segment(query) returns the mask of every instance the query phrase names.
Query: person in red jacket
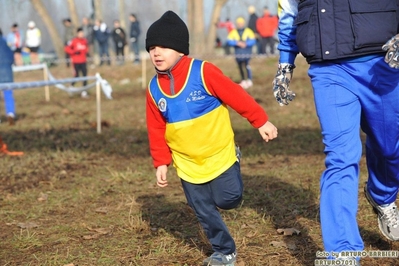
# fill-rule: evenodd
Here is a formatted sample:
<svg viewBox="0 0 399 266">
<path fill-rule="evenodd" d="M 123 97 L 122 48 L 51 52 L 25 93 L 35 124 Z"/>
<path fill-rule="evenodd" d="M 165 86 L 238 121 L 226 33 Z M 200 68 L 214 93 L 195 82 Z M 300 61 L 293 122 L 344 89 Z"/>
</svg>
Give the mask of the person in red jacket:
<svg viewBox="0 0 399 266">
<path fill-rule="evenodd" d="M 233 30 L 235 29 L 235 26 L 233 22 L 228 18 L 226 18 L 226 21 L 220 21 L 220 20 L 216 23 L 216 27 L 219 28 L 225 28 L 227 32 L 227 35 Z M 230 48 L 232 47 L 227 44 L 227 42 L 226 40 L 223 46 L 224 50 L 226 55 L 230 55 L 231 53 Z"/>
<path fill-rule="evenodd" d="M 84 37 L 84 33 L 82 28 L 78 28 L 77 31 L 76 37 L 72 39 L 70 43 L 64 48 L 66 53 L 70 55 L 71 61 L 74 67 L 74 77 L 79 77 L 79 73 L 81 72 L 83 77 L 87 77 L 87 54 L 89 51 L 87 39 Z M 83 81 L 83 86 L 87 85 L 87 80 Z M 75 82 L 74 82 L 70 85 L 74 86 Z"/>
<path fill-rule="evenodd" d="M 240 169 L 240 153 L 235 144 L 233 131 L 227 105 L 247 119 L 250 124 L 258 130 L 263 140 L 267 142 L 277 137 L 277 128 L 269 121 L 268 116 L 261 106 L 239 85 L 234 82 L 212 63 L 188 57 L 189 51 L 189 33 L 186 25 L 174 11 L 168 11 L 148 28 L 146 39 L 146 49 L 155 68 L 156 74 L 149 83 L 146 94 L 146 116 L 150 150 L 156 172 L 157 186 L 164 187 L 168 186 L 167 174 L 168 166 L 173 163 L 179 177 L 189 205 L 193 209 L 211 244 L 214 253 L 203 261 L 203 265 L 235 265 L 237 255 L 235 242 L 217 209 L 233 209 L 242 202 L 243 185 Z"/>
<path fill-rule="evenodd" d="M 260 54 L 268 54 L 268 52 L 272 55 L 274 54 L 275 50 L 275 45 L 276 41 L 274 36 L 278 27 L 278 17 L 274 15 L 271 15 L 270 11 L 269 11 L 268 7 L 264 7 L 263 14 L 263 16 L 257 19 L 256 24 L 256 29 L 261 39 L 260 41 L 261 43 L 260 50 Z M 269 51 L 267 51 L 268 49 L 269 47 Z"/>
</svg>

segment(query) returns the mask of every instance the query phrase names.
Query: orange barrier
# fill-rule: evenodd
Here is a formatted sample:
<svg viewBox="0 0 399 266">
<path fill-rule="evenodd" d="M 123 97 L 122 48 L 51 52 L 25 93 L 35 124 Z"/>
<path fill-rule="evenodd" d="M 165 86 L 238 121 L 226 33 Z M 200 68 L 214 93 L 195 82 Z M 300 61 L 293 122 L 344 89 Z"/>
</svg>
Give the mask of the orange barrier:
<svg viewBox="0 0 399 266">
<path fill-rule="evenodd" d="M 18 151 L 9 151 L 7 148 L 7 146 L 2 140 L 0 136 L 0 154 L 3 154 L 11 156 L 20 156 L 24 155 L 24 152 Z"/>
</svg>

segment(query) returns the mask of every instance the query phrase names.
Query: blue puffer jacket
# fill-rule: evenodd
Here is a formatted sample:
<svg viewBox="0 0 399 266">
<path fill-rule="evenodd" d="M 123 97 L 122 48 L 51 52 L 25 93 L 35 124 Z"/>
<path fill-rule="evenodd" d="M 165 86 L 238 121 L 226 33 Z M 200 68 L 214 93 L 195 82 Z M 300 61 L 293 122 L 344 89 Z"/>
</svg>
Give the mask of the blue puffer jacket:
<svg viewBox="0 0 399 266">
<path fill-rule="evenodd" d="M 110 32 L 108 28 L 105 23 L 102 23 L 100 27 L 95 26 L 94 29 L 94 37 L 100 44 L 107 43 L 108 41 L 109 35 L 110 37 Z"/>
<path fill-rule="evenodd" d="M 371 54 L 384 53 L 381 48 L 383 44 L 398 33 L 399 23 L 399 0 L 370 0 L 366 1 L 352 0 L 279 0 L 280 8 L 280 27 L 279 37 L 280 39 L 279 50 L 289 54 L 283 55 L 284 59 L 292 63 L 293 55 L 299 51 L 304 55 L 309 63 L 330 60 L 341 59 Z"/>
</svg>

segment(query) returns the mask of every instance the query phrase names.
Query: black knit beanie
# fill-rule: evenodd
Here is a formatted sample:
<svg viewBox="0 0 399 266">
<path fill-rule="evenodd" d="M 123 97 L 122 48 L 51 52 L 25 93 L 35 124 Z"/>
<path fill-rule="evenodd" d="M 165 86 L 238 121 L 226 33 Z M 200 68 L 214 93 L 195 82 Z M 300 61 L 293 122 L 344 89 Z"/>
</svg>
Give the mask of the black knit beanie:
<svg viewBox="0 0 399 266">
<path fill-rule="evenodd" d="M 161 46 L 167 48 L 169 48 L 187 55 L 189 54 L 189 34 L 188 29 L 186 25 L 183 21 L 177 14 L 172 11 L 167 11 L 156 21 L 150 26 L 147 32 L 146 39 L 146 49 L 149 53 L 149 48 L 153 46 Z"/>
</svg>

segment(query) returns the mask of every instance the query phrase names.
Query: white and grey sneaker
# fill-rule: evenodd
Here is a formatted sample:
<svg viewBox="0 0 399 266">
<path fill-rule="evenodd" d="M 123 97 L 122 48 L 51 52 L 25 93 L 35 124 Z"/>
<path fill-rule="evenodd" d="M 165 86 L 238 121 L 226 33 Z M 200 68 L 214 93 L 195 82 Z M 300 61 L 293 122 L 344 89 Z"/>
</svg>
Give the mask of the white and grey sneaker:
<svg viewBox="0 0 399 266">
<path fill-rule="evenodd" d="M 395 201 L 389 204 L 383 205 L 378 205 L 372 198 L 367 189 L 367 184 L 364 188 L 365 195 L 367 199 L 372 206 L 374 210 L 378 215 L 378 220 L 379 228 L 382 234 L 388 239 L 394 241 L 399 241 L 399 213 Z"/>
<path fill-rule="evenodd" d="M 235 265 L 237 253 L 235 252 L 231 254 L 225 255 L 221 253 L 217 252 L 214 252 L 212 255 L 203 261 L 203 266 L 233 266 Z"/>
</svg>

